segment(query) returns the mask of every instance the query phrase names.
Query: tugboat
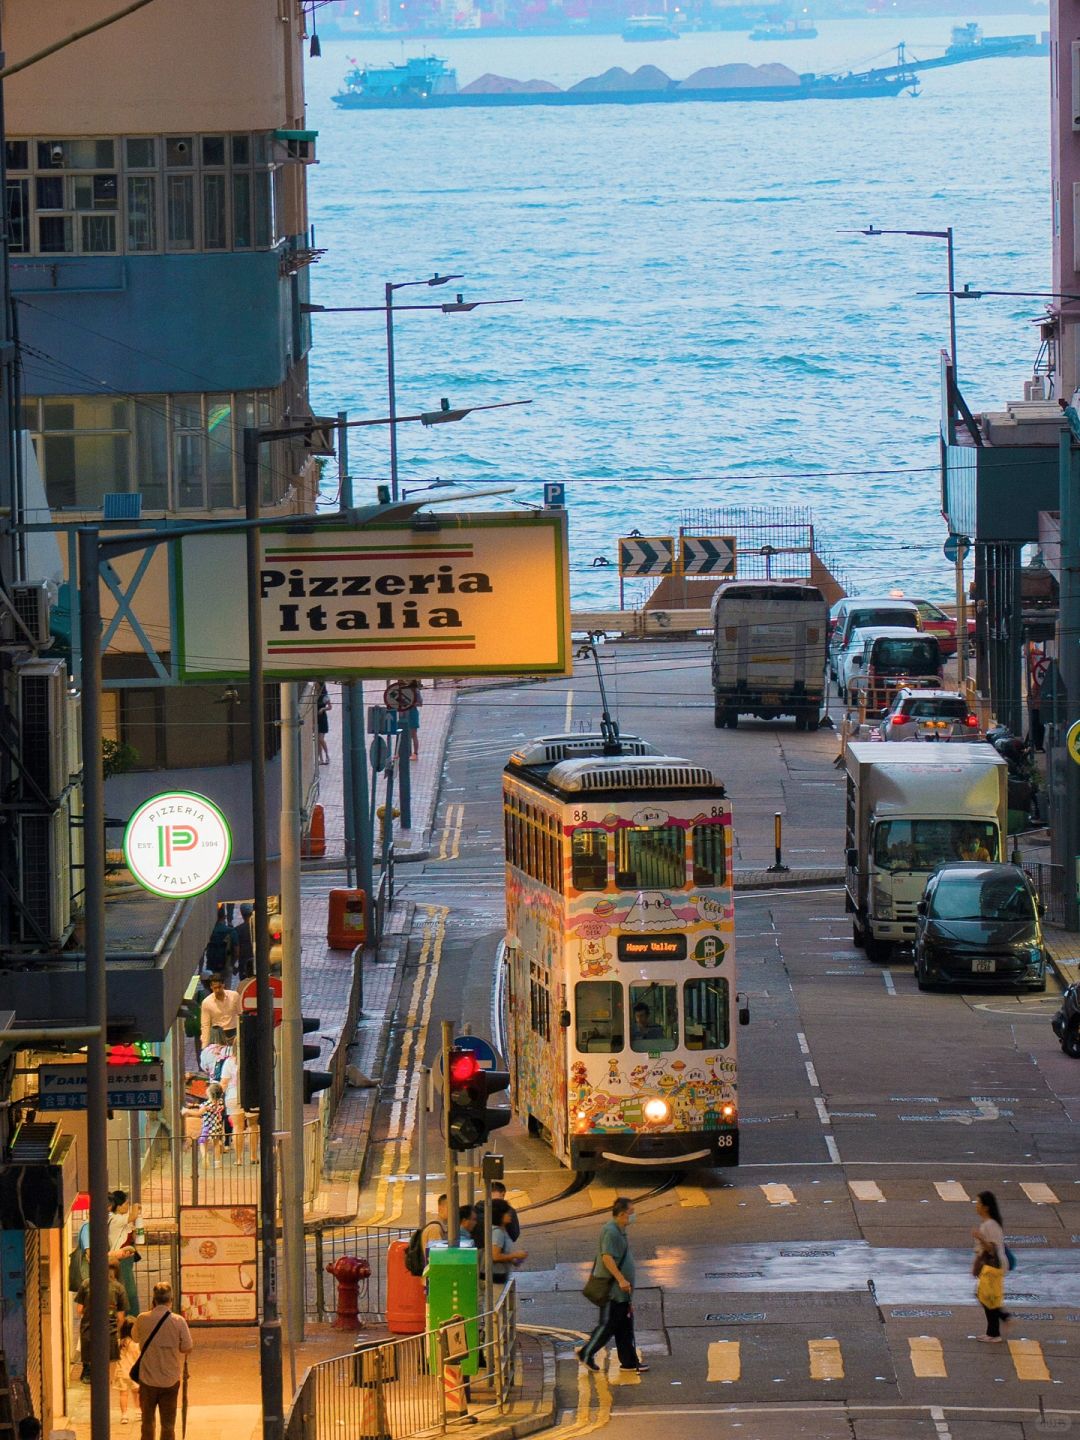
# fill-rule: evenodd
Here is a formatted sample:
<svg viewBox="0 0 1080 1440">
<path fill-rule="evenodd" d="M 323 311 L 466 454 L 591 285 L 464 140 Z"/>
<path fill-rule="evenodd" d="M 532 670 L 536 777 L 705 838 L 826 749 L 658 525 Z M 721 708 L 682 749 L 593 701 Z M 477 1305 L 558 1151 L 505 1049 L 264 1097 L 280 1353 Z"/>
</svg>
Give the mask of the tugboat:
<svg viewBox="0 0 1080 1440">
<path fill-rule="evenodd" d="M 667 40 L 679 39 L 679 34 L 664 16 L 641 15 L 628 18 L 622 33 L 622 39 L 627 42 Z"/>
<path fill-rule="evenodd" d="M 333 96 L 334 102 L 342 108 L 393 108 L 397 105 L 407 108 L 415 108 L 433 96 L 457 94 L 457 72 L 438 56 L 411 57 L 402 65 L 374 66 L 355 63 L 343 80 L 343 89 Z"/>
</svg>

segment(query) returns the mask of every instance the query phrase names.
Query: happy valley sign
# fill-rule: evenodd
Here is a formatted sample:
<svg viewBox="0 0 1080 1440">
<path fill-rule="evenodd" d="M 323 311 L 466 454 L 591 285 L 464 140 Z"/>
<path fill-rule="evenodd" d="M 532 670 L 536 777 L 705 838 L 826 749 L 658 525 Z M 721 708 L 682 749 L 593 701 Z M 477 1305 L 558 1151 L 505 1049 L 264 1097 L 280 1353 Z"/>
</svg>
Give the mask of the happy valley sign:
<svg viewBox="0 0 1080 1440">
<path fill-rule="evenodd" d="M 524 516 L 485 514 L 441 516 L 438 532 L 399 526 L 290 535 L 272 531 L 264 537 L 260 585 L 267 677 L 284 679 L 311 676 L 377 677 L 494 674 L 570 674 L 569 611 L 565 515 L 544 513 Z M 197 536 L 183 540 L 178 565 L 179 666 L 184 679 L 242 678 L 247 670 L 244 540 L 236 536 Z"/>
</svg>

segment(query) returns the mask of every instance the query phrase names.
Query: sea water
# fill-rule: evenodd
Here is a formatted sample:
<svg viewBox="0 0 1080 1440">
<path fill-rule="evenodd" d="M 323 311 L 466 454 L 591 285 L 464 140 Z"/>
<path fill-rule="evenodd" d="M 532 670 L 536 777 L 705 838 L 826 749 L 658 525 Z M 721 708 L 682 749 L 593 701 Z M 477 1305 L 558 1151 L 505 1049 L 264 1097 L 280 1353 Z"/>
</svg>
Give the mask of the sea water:
<svg viewBox="0 0 1080 1440">
<path fill-rule="evenodd" d="M 467 299 L 521 299 L 459 315 L 401 309 L 394 322 L 398 413 L 528 399 L 530 406 L 478 414 L 432 430 L 411 423 L 398 427 L 400 484 L 409 491 L 438 479 L 501 493 L 461 504 L 513 510 L 542 503 L 544 481 L 566 481 L 574 604 L 613 608 L 619 599 L 616 572 L 593 563 L 615 559 L 619 534 L 671 534 L 685 509 L 736 505 L 805 506 L 851 587 L 950 596 L 954 573 L 944 558 L 938 461 L 940 349 L 948 343 L 948 305 L 946 291 L 946 250 L 942 240 L 859 236 L 862 227 L 956 230 L 956 281 L 984 289 L 1042 291 L 1050 289 L 1049 59 L 996 59 L 925 74 L 917 98 L 386 113 L 338 110 L 331 101 L 353 57 L 381 63 L 424 52 L 421 42 L 329 42 L 307 68 L 309 126 L 318 129 L 318 165 L 309 172 L 311 221 L 324 256 L 311 272 L 312 301 L 329 306 L 382 306 L 384 283 L 460 271 L 467 278 L 443 289 L 399 290 L 396 304 L 438 304 L 460 289 Z M 818 40 L 766 45 L 726 32 L 630 46 L 615 37 L 438 40 L 427 47 L 456 67 L 461 85 L 485 72 L 568 84 L 613 65 L 656 64 L 678 79 L 707 63 L 780 61 L 798 72 L 861 68 L 901 39 L 923 56 L 947 45 L 951 20 L 821 21 Z M 965 398 L 975 411 L 1020 398 L 1038 351 L 1039 299 L 958 301 L 958 372 Z M 314 409 L 374 419 L 387 414 L 385 326 L 382 313 L 315 316 L 311 372 Z M 386 428 L 352 431 L 351 466 L 358 501 L 370 501 L 389 470 Z M 1031 15 L 987 20 L 988 33 L 1037 32 L 1047 22 Z M 326 504 L 337 494 L 333 461 L 323 481 Z"/>
</svg>

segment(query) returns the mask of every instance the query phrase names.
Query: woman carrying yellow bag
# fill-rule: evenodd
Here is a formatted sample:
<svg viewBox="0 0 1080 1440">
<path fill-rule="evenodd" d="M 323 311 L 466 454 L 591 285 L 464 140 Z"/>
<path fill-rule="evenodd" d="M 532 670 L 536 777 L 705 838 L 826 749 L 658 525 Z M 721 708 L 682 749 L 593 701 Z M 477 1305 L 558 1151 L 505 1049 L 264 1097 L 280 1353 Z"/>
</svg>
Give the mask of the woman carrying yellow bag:
<svg viewBox="0 0 1080 1440">
<path fill-rule="evenodd" d="M 986 1334 L 977 1338 L 984 1343 L 1002 1343 L 1000 1327 L 1012 1317 L 1004 1309 L 1004 1276 L 1009 1263 L 1005 1243 L 1000 1211 L 993 1193 L 985 1190 L 977 1198 L 976 1209 L 981 1221 L 972 1231 L 976 1247 L 973 1273 L 977 1278 L 976 1296 L 986 1315 L 987 1325 Z"/>
</svg>

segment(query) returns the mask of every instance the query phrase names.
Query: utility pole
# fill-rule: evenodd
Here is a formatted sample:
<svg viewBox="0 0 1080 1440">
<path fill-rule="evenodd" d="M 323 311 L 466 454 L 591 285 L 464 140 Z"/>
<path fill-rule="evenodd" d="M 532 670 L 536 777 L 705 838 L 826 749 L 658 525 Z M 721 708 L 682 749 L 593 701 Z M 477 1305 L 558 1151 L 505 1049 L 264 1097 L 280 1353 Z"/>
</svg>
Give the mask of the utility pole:
<svg viewBox="0 0 1080 1440">
<path fill-rule="evenodd" d="M 1080 418 L 1071 406 L 1064 412 L 1069 428 L 1061 430 L 1059 453 L 1060 558 L 1059 671 L 1064 693 L 1064 732 L 1080 718 L 1080 537 L 1076 531 L 1080 521 Z M 1077 891 L 1077 861 L 1080 856 L 1080 766 L 1073 761 L 1064 742 L 1066 737 L 1055 728 L 1053 751 L 1054 809 L 1051 832 L 1055 842 L 1053 859 L 1063 868 L 1066 929 L 1074 931 L 1080 928 L 1080 908 Z"/>
<path fill-rule="evenodd" d="M 357 888 L 365 894 L 367 906 L 365 948 L 370 948 L 374 910 L 373 881 L 373 842 L 366 757 L 364 753 L 365 713 L 362 681 L 349 680 L 343 683 L 343 751 L 345 756 L 346 812 L 351 813 L 353 845 Z M 339 503 L 342 509 L 352 509 L 354 502 L 352 479 L 349 468 L 348 413 L 342 410 L 338 415 L 338 446 L 340 485 Z M 395 435 L 396 425 L 390 424 L 391 438 Z"/>
<path fill-rule="evenodd" d="M 300 758 L 300 683 L 290 680 L 281 684 L 281 797 L 280 836 L 281 899 L 283 918 L 282 947 L 282 1023 L 280 1029 L 281 1078 L 281 1129 L 288 1133 L 287 1143 L 282 1147 L 282 1218 L 285 1241 L 284 1254 L 287 1279 L 285 1317 L 290 1346 L 294 1347 L 304 1340 L 305 1258 L 303 1239 L 303 1164 L 304 1096 L 301 973 L 301 885 L 300 852 L 302 785 Z"/>
</svg>

